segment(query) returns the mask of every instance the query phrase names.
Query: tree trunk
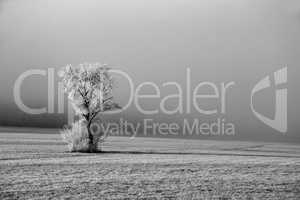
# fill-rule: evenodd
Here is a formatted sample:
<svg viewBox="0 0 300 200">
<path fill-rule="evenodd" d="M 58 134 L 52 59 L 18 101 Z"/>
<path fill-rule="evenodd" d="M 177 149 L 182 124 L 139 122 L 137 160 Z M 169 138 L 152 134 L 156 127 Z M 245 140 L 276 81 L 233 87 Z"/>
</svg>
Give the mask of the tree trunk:
<svg viewBox="0 0 300 200">
<path fill-rule="evenodd" d="M 88 143 L 89 147 L 89 152 L 91 153 L 95 151 L 94 146 L 93 135 L 90 128 L 91 128 L 91 122 L 88 122 L 87 127 L 88 132 L 89 144 Z"/>
</svg>

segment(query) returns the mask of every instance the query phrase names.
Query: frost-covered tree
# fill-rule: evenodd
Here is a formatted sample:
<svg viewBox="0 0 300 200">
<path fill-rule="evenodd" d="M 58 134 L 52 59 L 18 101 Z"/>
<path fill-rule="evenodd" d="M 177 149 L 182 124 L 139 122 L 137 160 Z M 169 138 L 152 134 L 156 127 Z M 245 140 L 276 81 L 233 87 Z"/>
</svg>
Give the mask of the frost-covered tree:
<svg viewBox="0 0 300 200">
<path fill-rule="evenodd" d="M 59 75 L 62 77 L 62 81 L 65 91 L 68 95 L 68 99 L 70 100 L 75 111 L 78 116 L 80 116 L 83 121 L 88 133 L 88 151 L 91 152 L 97 151 L 95 145 L 96 141 L 91 130 L 91 125 L 96 116 L 101 112 L 118 108 L 120 108 L 117 104 L 113 102 L 112 90 L 113 86 L 112 78 L 106 65 L 104 65 L 97 63 L 93 64 L 85 63 L 77 66 L 68 65 L 61 70 Z"/>
</svg>

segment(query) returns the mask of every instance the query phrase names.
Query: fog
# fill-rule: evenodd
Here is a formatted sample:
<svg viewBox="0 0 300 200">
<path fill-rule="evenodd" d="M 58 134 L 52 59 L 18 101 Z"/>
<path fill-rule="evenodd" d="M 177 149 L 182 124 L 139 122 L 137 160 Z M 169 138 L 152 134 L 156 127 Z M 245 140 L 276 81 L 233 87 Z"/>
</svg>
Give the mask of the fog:
<svg viewBox="0 0 300 200">
<path fill-rule="evenodd" d="M 118 0 L 50 0 L 46 1 L 32 0 L 1 0 L 0 5 L 0 61 L 1 71 L 0 78 L 1 104 L 0 125 L 18 126 L 60 127 L 66 122 L 66 116 L 61 114 L 29 115 L 21 111 L 15 103 L 13 95 L 14 83 L 23 72 L 30 69 L 60 68 L 68 64 L 77 64 L 85 62 L 97 62 L 106 63 L 125 72 L 132 78 L 135 88 L 143 82 L 150 81 L 158 85 L 161 92 L 161 98 L 142 101 L 141 106 L 146 109 L 158 109 L 158 114 L 146 115 L 140 112 L 133 103 L 129 108 L 116 115 L 104 116 L 108 119 L 117 120 L 121 117 L 136 122 L 148 117 L 160 122 L 179 122 L 185 119 L 191 120 L 196 119 L 213 121 L 220 117 L 236 125 L 236 135 L 229 139 L 281 140 L 300 141 L 299 130 L 300 108 L 298 104 L 300 97 L 299 84 L 300 66 L 300 2 L 296 0 L 203 0 L 199 1 L 189 0 L 130 0 L 126 1 Z M 283 134 L 265 125 L 254 116 L 250 108 L 251 90 L 258 81 L 285 66 L 288 66 L 288 132 Z M 186 103 L 186 79 L 187 67 L 191 72 L 191 85 L 192 89 L 202 82 L 207 81 L 213 83 L 220 89 L 222 83 L 235 82 L 233 86 L 226 91 L 226 112 L 222 114 L 220 99 L 206 99 L 200 103 L 207 109 L 217 109 L 217 114 L 203 115 L 193 108 L 188 114 L 185 107 L 183 112 L 170 115 L 163 113 L 159 108 L 159 103 L 164 96 L 178 92 L 174 87 L 163 87 L 164 82 L 177 81 L 183 89 L 184 106 Z M 33 107 L 47 106 L 47 77 L 35 76 L 24 81 L 21 97 L 26 105 Z M 256 109 L 270 117 L 274 115 L 275 98 L 275 87 L 273 85 L 255 98 Z M 116 81 L 115 98 L 121 105 L 125 105 L 129 98 L 129 86 L 126 78 L 117 76 Z M 169 109 L 175 108 L 178 102 L 170 100 L 167 105 Z M 154 89 L 145 87 L 143 93 L 152 94 Z M 57 112 L 57 96 L 54 110 Z M 224 135 L 218 139 L 226 139 Z"/>
</svg>

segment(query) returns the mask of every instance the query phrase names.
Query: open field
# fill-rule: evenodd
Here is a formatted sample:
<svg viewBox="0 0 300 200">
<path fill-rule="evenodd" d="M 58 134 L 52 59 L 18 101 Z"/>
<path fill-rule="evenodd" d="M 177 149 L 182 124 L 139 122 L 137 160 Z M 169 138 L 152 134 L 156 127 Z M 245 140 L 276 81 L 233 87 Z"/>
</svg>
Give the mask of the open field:
<svg viewBox="0 0 300 200">
<path fill-rule="evenodd" d="M 68 153 L 66 146 L 61 140 L 59 134 L 46 134 L 0 133 L 0 199 L 107 199 L 273 199 L 300 199 L 300 145 L 296 144 L 248 142 L 238 142 L 198 140 L 167 139 L 111 137 L 104 143 L 103 148 L 104 153 L 87 154 L 81 153 Z"/>
</svg>

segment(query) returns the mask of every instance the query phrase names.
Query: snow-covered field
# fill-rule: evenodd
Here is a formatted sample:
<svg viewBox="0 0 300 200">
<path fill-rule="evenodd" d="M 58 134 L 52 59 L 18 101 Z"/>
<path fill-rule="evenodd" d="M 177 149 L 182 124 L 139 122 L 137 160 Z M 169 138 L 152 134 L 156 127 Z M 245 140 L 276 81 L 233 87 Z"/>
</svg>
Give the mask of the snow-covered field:
<svg viewBox="0 0 300 200">
<path fill-rule="evenodd" d="M 149 199 L 282 199 L 300 199 L 300 144 L 251 142 L 169 139 L 110 137 L 103 145 L 103 153 L 88 154 L 80 153 L 68 153 L 66 146 L 62 141 L 59 134 L 49 134 L 45 133 L 40 134 L 36 133 L 0 133 L 0 199 Z"/>
</svg>

